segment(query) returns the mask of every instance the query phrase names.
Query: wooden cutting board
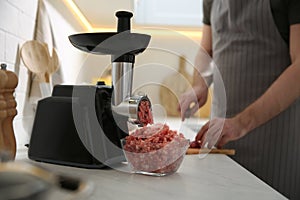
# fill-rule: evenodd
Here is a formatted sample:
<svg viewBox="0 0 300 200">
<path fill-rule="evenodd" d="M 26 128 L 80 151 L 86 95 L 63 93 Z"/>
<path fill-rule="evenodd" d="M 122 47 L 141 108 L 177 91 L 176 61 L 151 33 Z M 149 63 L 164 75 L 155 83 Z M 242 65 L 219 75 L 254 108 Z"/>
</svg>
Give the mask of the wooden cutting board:
<svg viewBox="0 0 300 200">
<path fill-rule="evenodd" d="M 185 153 L 188 154 L 200 154 L 198 153 L 203 154 L 207 153 L 214 154 L 220 154 L 231 155 L 235 155 L 235 150 L 233 149 L 208 149 L 192 148 L 188 148 L 187 152 Z"/>
</svg>

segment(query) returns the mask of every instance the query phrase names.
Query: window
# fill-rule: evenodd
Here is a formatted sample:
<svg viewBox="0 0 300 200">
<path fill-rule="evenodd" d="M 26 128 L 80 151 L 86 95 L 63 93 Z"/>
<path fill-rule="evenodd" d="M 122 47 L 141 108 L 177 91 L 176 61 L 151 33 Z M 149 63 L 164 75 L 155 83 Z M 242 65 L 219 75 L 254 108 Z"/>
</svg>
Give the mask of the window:
<svg viewBox="0 0 300 200">
<path fill-rule="evenodd" d="M 202 27 L 202 0 L 183 0 L 179 1 L 171 0 L 135 0 L 134 7 L 135 17 L 134 19 L 136 24 L 141 25 L 152 26 L 156 25 L 161 26 L 165 26 L 188 27 Z"/>
</svg>

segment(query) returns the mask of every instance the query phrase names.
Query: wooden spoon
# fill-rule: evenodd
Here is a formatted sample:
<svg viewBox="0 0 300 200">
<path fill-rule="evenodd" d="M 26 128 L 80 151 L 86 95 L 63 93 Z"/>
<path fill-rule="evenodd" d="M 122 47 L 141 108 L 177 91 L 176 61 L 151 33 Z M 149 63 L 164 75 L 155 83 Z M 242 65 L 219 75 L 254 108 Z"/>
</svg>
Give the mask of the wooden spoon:
<svg viewBox="0 0 300 200">
<path fill-rule="evenodd" d="M 46 79 L 45 74 L 47 72 L 49 64 L 50 64 L 50 56 L 48 50 L 45 46 L 45 45 L 35 40 L 33 40 L 25 42 L 21 49 L 21 57 L 23 61 L 25 66 L 33 73 L 36 74 L 40 82 L 48 82 L 50 81 Z"/>
<path fill-rule="evenodd" d="M 32 41 L 28 41 L 22 46 L 21 51 L 21 57 L 23 61 L 25 66 L 29 69 L 29 71 L 36 75 L 32 82 L 29 95 L 36 98 L 45 97 L 50 95 L 50 88 L 49 79 L 46 75 L 47 72 L 49 67 L 50 61 L 50 57 L 48 49 L 47 44 L 34 40 L 30 40 Z M 38 86 L 39 84 L 39 89 L 37 88 Z"/>
</svg>

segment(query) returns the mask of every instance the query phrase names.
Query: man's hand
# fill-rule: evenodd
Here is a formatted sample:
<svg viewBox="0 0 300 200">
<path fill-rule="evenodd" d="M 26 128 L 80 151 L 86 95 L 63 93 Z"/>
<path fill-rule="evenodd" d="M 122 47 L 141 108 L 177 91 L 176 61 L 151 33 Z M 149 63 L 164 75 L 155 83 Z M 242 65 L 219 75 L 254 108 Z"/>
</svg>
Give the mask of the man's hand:
<svg viewBox="0 0 300 200">
<path fill-rule="evenodd" d="M 205 83 L 205 85 L 201 85 L 193 87 L 192 89 L 182 94 L 179 101 L 178 110 L 181 114 L 182 121 L 191 116 L 201 107 L 206 103 L 208 95 L 208 89 L 206 85 Z"/>
<path fill-rule="evenodd" d="M 194 145 L 198 144 L 200 146 L 198 147 L 207 148 L 212 148 L 214 145 L 218 148 L 220 148 L 229 142 L 232 141 L 236 140 L 246 135 L 247 133 L 244 128 L 238 117 L 233 117 L 235 118 L 230 118 L 226 119 L 222 118 L 216 118 L 212 120 L 211 120 L 204 125 L 198 133 L 193 143 Z"/>
</svg>

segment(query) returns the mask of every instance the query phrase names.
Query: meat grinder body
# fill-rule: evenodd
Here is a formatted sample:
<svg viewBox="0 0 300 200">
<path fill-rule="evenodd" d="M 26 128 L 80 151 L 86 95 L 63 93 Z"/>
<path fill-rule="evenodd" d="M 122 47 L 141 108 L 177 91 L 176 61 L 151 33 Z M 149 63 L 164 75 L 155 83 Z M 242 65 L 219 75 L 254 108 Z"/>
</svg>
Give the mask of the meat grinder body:
<svg viewBox="0 0 300 200">
<path fill-rule="evenodd" d="M 38 161 L 71 166 L 89 168 L 101 168 L 122 162 L 125 158 L 121 146 L 120 140 L 128 134 L 127 125 L 128 117 L 116 114 L 111 109 L 111 104 L 112 88 L 104 85 L 92 86 L 68 86 L 60 85 L 54 87 L 52 96 L 41 100 L 38 104 L 30 142 L 28 155 L 30 159 Z"/>
</svg>

